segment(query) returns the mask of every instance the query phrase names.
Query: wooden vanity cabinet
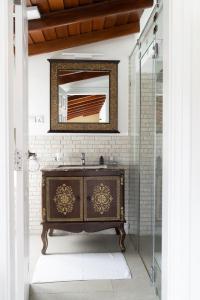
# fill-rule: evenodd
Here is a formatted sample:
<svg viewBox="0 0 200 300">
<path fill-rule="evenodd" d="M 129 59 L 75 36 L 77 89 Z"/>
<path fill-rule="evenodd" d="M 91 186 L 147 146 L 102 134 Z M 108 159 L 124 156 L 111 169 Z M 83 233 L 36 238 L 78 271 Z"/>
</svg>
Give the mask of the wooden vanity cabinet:
<svg viewBox="0 0 200 300">
<path fill-rule="evenodd" d="M 125 237 L 124 225 L 125 221 L 124 214 L 124 169 L 100 169 L 94 170 L 90 169 L 78 170 L 67 170 L 65 171 L 57 169 L 53 170 L 42 170 L 42 223 L 43 229 L 41 237 L 42 237 L 43 245 L 42 253 L 45 254 L 48 246 L 48 231 L 50 231 L 50 235 L 52 235 L 54 229 L 58 229 L 73 232 L 79 232 L 83 231 L 90 232 L 94 232 L 115 227 L 116 232 L 119 236 L 119 242 L 121 251 L 125 251 L 124 241 Z"/>
</svg>

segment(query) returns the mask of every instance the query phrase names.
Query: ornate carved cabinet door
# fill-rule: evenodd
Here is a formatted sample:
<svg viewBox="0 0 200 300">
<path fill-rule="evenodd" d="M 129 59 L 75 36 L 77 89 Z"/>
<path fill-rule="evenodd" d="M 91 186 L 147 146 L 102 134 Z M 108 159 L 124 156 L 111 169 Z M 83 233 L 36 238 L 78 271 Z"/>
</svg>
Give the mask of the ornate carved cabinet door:
<svg viewBox="0 0 200 300">
<path fill-rule="evenodd" d="M 120 220 L 121 216 L 121 210 L 123 210 L 123 206 L 121 206 L 121 195 L 120 197 L 121 191 L 120 176 L 103 176 L 99 177 L 88 177 L 84 178 L 84 219 L 90 221 L 97 221 Z"/>
<path fill-rule="evenodd" d="M 63 221 L 67 222 L 74 221 L 83 221 L 83 178 L 79 177 L 46 177 L 46 203 L 47 217 L 47 221 L 61 222 Z"/>
</svg>

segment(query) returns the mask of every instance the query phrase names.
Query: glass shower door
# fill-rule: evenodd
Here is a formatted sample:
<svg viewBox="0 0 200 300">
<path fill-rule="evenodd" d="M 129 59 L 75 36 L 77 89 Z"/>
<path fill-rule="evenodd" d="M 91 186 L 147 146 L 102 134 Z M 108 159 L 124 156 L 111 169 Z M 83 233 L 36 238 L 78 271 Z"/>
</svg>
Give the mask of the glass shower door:
<svg viewBox="0 0 200 300">
<path fill-rule="evenodd" d="M 162 8 L 153 16 L 151 22 L 140 38 L 138 43 L 130 57 L 130 95 L 131 97 L 129 114 L 130 120 L 129 132 L 130 140 L 130 166 L 129 195 L 130 207 L 134 208 L 129 217 L 132 222 L 131 233 L 133 233 L 135 244 L 152 281 L 160 298 L 161 298 L 161 257 L 162 251 L 161 247 L 162 241 L 162 148 L 163 126 L 162 118 L 163 114 L 163 25 Z"/>
<path fill-rule="evenodd" d="M 156 86 L 155 65 L 155 61 L 154 57 L 155 51 L 155 41 L 149 47 L 141 58 L 140 63 L 141 68 L 140 69 L 141 74 L 140 83 L 140 209 L 139 218 L 140 222 L 139 239 L 139 253 L 153 282 L 154 249 L 154 212 L 155 190 L 155 118 L 155 90 Z"/>
</svg>

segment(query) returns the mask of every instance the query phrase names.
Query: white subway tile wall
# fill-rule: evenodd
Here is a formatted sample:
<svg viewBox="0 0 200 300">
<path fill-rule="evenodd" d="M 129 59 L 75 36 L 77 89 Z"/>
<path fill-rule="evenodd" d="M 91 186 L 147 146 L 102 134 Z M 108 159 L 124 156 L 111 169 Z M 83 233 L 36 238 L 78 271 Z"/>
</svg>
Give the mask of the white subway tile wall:
<svg viewBox="0 0 200 300">
<path fill-rule="evenodd" d="M 152 81 L 152 75 L 146 74 L 142 74 L 142 94 L 140 100 L 140 80 L 139 73 L 135 72 L 136 68 L 134 57 L 132 57 L 130 65 L 131 82 L 129 108 L 129 142 L 130 148 L 129 187 L 129 208 L 130 232 L 137 234 L 139 229 L 141 235 L 149 235 L 152 231 L 152 214 L 154 194 L 154 144 L 155 126 L 154 122 L 155 118 L 155 104 L 153 96 L 154 92 L 154 85 Z"/>
<path fill-rule="evenodd" d="M 40 169 L 41 169 L 47 166 L 55 166 L 61 164 L 80 164 L 81 162 L 80 158 L 82 152 L 86 152 L 86 163 L 98 164 L 100 155 L 103 155 L 105 162 L 108 162 L 110 157 L 113 157 L 120 165 L 126 166 L 125 185 L 125 194 L 126 218 L 127 222 L 126 227 L 127 232 L 129 227 L 133 227 L 131 218 L 128 212 L 134 210 L 129 206 L 128 195 L 128 186 L 129 172 L 128 168 L 129 162 L 129 140 L 128 136 L 112 135 L 107 136 L 97 135 L 76 135 L 78 136 L 62 135 L 58 134 L 59 135 L 48 135 L 29 136 L 29 150 L 36 153 L 40 164 Z M 29 172 L 29 193 L 30 215 L 30 234 L 36 234 L 41 233 L 41 224 L 40 226 L 41 218 L 41 171 L 36 171 L 34 172 Z M 59 162 L 55 160 L 56 156 L 60 158 Z"/>
<path fill-rule="evenodd" d="M 143 73 L 141 77 L 141 87 L 142 91 L 141 98 L 141 123 L 140 154 L 140 231 L 141 235 L 148 235 L 152 234 L 153 216 L 153 203 L 155 194 L 154 186 L 155 178 L 154 180 L 155 164 L 154 154 L 155 125 L 155 100 L 153 96 L 155 93 L 155 80 L 153 80 L 152 74 L 147 74 Z"/>
</svg>

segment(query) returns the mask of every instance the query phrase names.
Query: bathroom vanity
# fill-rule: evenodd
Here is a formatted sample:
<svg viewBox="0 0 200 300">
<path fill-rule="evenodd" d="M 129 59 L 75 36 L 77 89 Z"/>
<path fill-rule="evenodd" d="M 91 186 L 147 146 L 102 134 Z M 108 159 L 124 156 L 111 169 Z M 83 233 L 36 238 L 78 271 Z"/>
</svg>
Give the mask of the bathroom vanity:
<svg viewBox="0 0 200 300">
<path fill-rule="evenodd" d="M 125 237 L 124 222 L 125 224 L 124 210 L 124 170 L 116 167 L 111 167 L 105 168 L 105 166 L 100 167 L 90 166 L 85 167 L 71 166 L 62 166 L 54 169 L 46 169 L 42 170 L 42 222 L 43 230 L 41 235 L 43 244 L 42 253 L 45 254 L 48 246 L 48 232 L 52 233 L 54 229 L 78 233 L 83 231 L 88 232 L 95 232 L 111 228 L 115 228 L 116 232 L 119 236 L 119 243 L 121 251 L 125 252 L 125 247 L 124 243 Z"/>
</svg>

